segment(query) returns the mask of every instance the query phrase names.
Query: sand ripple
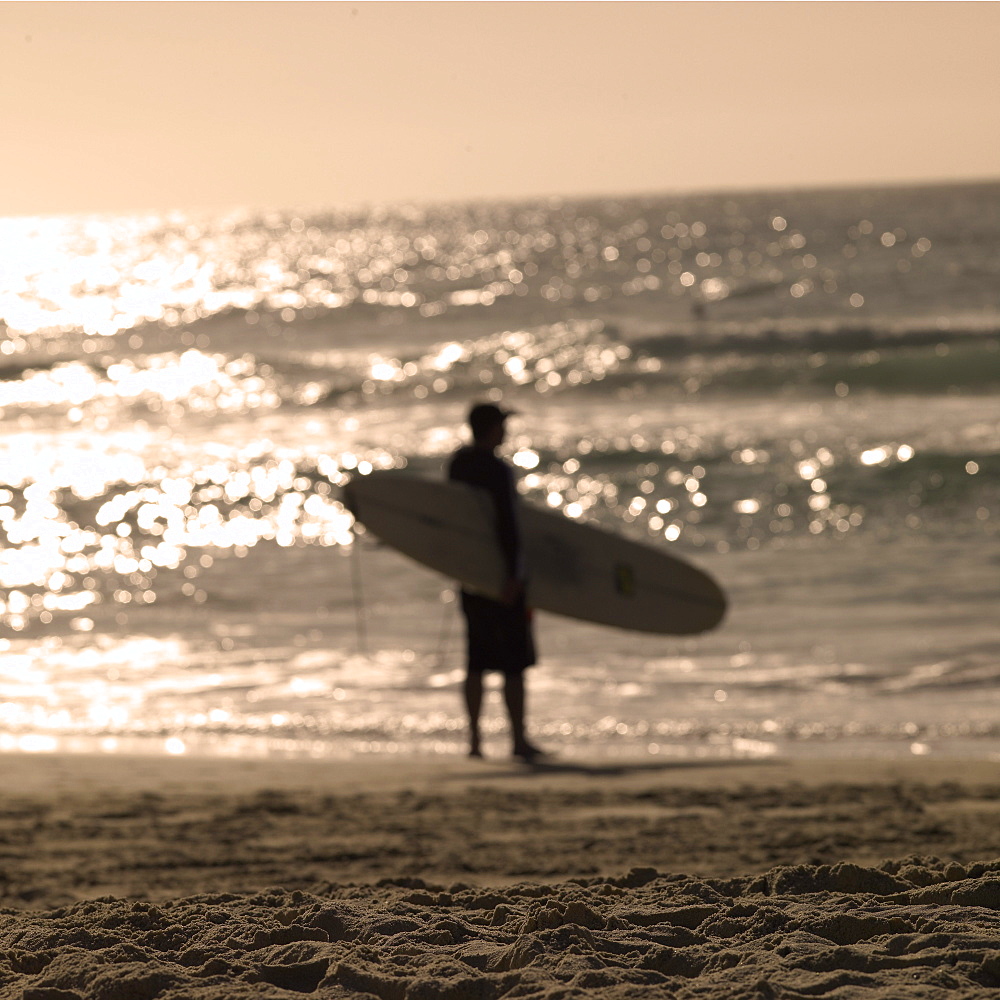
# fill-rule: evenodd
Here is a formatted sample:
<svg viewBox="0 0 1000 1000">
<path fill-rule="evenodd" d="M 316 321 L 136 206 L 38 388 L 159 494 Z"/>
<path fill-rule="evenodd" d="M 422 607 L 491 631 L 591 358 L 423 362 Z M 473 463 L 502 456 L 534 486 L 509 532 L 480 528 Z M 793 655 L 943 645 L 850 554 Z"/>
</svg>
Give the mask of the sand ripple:
<svg viewBox="0 0 1000 1000">
<path fill-rule="evenodd" d="M 0 918 L 0 997 L 24 1000 L 277 1000 L 307 993 L 319 998 L 376 997 L 385 1000 L 568 1000 L 581 997 L 759 1000 L 814 997 L 973 998 L 1000 986 L 1000 861 L 967 865 L 914 856 L 872 868 L 850 864 L 781 866 L 756 875 L 726 879 L 698 878 L 636 867 L 622 877 L 581 879 L 552 885 L 531 883 L 485 888 L 458 883 L 443 888 L 416 878 L 387 879 L 368 886 L 317 885 L 310 892 L 275 888 L 256 893 L 204 894 L 157 904 L 106 897 L 44 912 L 4 911 Z"/>
</svg>

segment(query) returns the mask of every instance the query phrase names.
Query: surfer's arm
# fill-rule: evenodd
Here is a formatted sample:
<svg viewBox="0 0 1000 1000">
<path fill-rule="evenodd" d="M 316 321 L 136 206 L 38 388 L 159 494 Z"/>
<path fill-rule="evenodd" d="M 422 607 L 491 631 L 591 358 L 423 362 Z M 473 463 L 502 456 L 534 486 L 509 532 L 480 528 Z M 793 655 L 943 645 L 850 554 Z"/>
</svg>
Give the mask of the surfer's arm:
<svg viewBox="0 0 1000 1000">
<path fill-rule="evenodd" d="M 516 507 L 516 495 L 512 475 L 508 469 L 500 467 L 498 488 L 492 490 L 496 509 L 496 527 L 498 540 L 504 557 L 508 581 L 505 591 L 509 591 L 511 601 L 515 598 L 523 586 L 524 572 L 520 533 Z"/>
<path fill-rule="evenodd" d="M 502 603 L 513 603 L 524 589 L 523 559 L 516 505 L 517 500 L 512 472 L 503 462 L 491 455 L 478 455 L 471 449 L 463 449 L 454 456 L 448 467 L 448 479 L 464 482 L 484 490 L 491 496 L 494 510 L 494 529 L 504 564 L 506 578 L 500 597 Z"/>
</svg>

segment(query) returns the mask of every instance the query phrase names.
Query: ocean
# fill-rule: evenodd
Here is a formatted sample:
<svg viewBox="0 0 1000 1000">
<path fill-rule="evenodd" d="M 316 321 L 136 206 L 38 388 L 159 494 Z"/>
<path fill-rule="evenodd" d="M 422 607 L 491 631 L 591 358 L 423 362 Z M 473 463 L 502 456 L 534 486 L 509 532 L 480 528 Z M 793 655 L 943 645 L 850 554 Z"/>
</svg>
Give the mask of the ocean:
<svg viewBox="0 0 1000 1000">
<path fill-rule="evenodd" d="M 722 627 L 695 639 L 639 635 L 539 614 L 540 664 L 530 673 L 528 713 L 535 740 L 568 761 L 644 756 L 654 760 L 820 755 L 1000 757 L 1000 183 L 884 188 L 190 213 L 0 219 L 0 749 L 331 757 L 463 752 L 462 628 L 453 586 L 353 530 L 338 493 L 347 477 L 389 467 L 440 476 L 473 400 L 493 399 L 517 409 L 506 450 L 526 499 L 665 548 L 710 571 L 732 603 Z M 486 753 L 507 754 L 500 697 L 489 695 Z"/>
</svg>

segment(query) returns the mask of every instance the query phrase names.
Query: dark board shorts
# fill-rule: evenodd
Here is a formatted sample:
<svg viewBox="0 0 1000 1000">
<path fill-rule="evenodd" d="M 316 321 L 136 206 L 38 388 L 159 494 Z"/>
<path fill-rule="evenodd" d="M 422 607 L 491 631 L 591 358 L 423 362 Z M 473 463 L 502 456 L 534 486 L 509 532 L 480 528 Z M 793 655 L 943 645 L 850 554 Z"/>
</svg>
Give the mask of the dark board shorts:
<svg viewBox="0 0 1000 1000">
<path fill-rule="evenodd" d="M 462 608 L 467 622 L 467 636 L 468 668 L 470 672 L 500 671 L 506 674 L 517 674 L 535 663 L 535 650 L 530 613 L 522 598 L 510 605 L 505 605 L 483 596 L 462 591 Z"/>
</svg>

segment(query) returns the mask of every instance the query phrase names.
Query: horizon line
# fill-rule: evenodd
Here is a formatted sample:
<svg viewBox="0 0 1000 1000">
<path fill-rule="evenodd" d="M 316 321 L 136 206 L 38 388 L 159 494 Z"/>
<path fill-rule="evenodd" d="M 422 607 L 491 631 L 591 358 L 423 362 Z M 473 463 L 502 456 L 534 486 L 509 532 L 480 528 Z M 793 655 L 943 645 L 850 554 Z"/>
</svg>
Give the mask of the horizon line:
<svg viewBox="0 0 1000 1000">
<path fill-rule="evenodd" d="M 389 207 L 419 209 L 462 206 L 474 204 L 513 205 L 574 201 L 579 202 L 669 198 L 718 197 L 729 195 L 755 195 L 912 189 L 969 186 L 987 186 L 1000 183 L 1000 174 L 992 176 L 818 183 L 803 182 L 791 185 L 660 189 L 655 190 L 556 192 L 501 196 L 488 195 L 448 198 L 397 198 L 348 201 L 337 203 L 303 202 L 243 204 L 197 204 L 127 209 L 86 209 L 65 211 L 0 213 L 0 220 L 31 219 L 167 216 L 173 213 L 182 214 L 286 213 L 298 211 L 316 214 L 326 212 L 349 213 L 369 212 Z"/>
</svg>

